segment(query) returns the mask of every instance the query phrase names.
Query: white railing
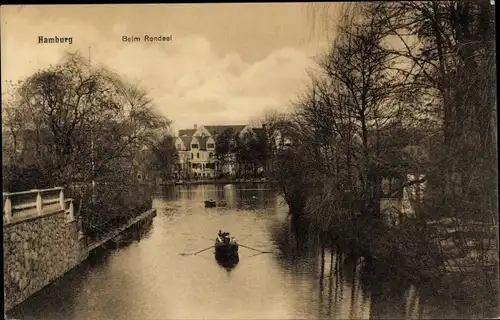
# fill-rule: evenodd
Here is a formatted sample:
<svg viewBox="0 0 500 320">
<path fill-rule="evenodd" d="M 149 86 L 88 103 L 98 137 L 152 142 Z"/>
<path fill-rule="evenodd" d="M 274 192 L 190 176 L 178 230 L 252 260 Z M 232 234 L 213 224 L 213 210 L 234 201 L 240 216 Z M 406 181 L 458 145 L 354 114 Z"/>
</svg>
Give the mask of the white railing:
<svg viewBox="0 0 500 320">
<path fill-rule="evenodd" d="M 69 222 L 74 219 L 73 199 L 67 198 L 64 197 L 64 190 L 61 186 L 49 189 L 35 189 L 27 191 L 10 193 L 3 193 L 3 218 L 4 224 L 27 218 L 38 216 L 62 210 L 66 211 Z"/>
</svg>

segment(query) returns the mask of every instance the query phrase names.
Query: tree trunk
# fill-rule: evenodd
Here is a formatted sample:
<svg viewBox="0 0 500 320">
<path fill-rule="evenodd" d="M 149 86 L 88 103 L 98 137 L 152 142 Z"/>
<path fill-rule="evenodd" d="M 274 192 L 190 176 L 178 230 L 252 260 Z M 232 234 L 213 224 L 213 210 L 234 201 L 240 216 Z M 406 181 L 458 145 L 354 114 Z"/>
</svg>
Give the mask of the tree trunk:
<svg viewBox="0 0 500 320">
<path fill-rule="evenodd" d="M 325 247 L 324 238 L 322 234 L 321 237 L 321 271 L 321 277 L 325 276 L 324 275 L 325 265 Z"/>
</svg>

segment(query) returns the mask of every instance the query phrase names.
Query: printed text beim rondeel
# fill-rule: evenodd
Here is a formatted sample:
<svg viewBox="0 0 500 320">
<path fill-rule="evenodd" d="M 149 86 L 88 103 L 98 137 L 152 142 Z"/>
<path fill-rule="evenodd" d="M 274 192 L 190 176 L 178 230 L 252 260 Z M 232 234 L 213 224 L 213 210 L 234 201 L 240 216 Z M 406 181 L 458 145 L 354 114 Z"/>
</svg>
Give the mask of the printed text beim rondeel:
<svg viewBox="0 0 500 320">
<path fill-rule="evenodd" d="M 172 35 L 166 36 L 161 36 L 163 35 L 156 36 L 144 35 L 142 38 L 137 36 L 122 36 L 122 42 L 142 42 L 140 41 L 147 42 L 168 42 L 172 41 Z"/>
</svg>

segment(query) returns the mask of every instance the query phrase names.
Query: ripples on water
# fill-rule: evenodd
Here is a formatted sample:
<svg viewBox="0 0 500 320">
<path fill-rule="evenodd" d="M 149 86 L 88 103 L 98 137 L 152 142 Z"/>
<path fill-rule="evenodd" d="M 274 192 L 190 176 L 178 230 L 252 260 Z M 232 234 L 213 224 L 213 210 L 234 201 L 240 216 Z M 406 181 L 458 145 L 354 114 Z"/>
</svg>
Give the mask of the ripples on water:
<svg viewBox="0 0 500 320">
<path fill-rule="evenodd" d="M 411 284 L 391 279 L 374 279 L 363 267 L 362 259 L 348 259 L 326 250 L 323 275 L 318 250 L 297 248 L 287 217 L 287 209 L 282 199 L 264 185 L 245 185 L 170 187 L 157 194 L 154 204 L 158 213 L 152 224 L 143 228 L 139 237 L 129 236 L 124 238 L 119 248 L 98 253 L 57 281 L 39 292 L 11 312 L 13 317 L 28 319 L 207 319 L 262 319 L 323 318 L 346 319 L 377 318 L 461 318 L 468 317 L 464 310 L 442 299 L 422 294 Z M 192 256 L 183 256 L 178 253 L 195 252 L 212 245 L 219 229 L 231 232 L 242 244 L 262 250 L 273 250 L 273 254 L 262 254 L 240 247 L 240 260 L 232 266 L 217 264 L 211 250 Z M 210 198 L 227 201 L 228 207 L 205 209 L 203 201 Z"/>
</svg>

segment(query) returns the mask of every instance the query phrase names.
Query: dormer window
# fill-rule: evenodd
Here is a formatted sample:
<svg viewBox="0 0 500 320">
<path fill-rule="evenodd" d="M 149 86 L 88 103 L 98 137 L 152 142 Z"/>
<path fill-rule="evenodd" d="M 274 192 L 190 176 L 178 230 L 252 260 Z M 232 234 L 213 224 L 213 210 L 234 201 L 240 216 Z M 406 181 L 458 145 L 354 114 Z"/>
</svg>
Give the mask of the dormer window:
<svg viewBox="0 0 500 320">
<path fill-rule="evenodd" d="M 215 148 L 215 144 L 213 143 L 208 143 L 207 146 L 207 148 Z"/>
<path fill-rule="evenodd" d="M 198 144 L 192 144 L 191 147 L 193 149 L 198 149 L 199 148 Z"/>
<path fill-rule="evenodd" d="M 177 144 L 177 149 L 180 150 L 181 148 L 181 144 Z"/>
</svg>

